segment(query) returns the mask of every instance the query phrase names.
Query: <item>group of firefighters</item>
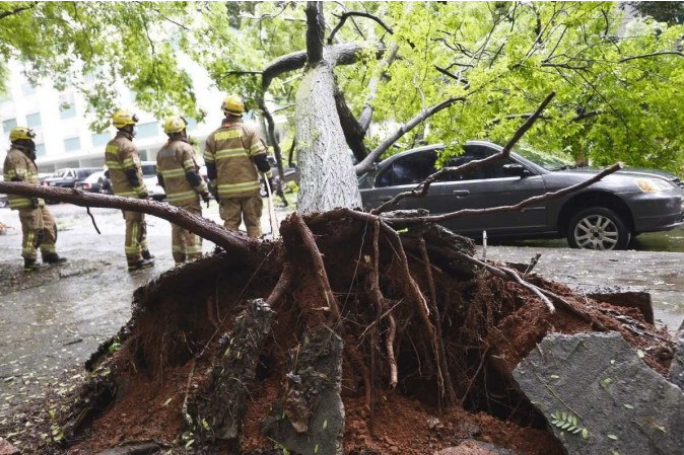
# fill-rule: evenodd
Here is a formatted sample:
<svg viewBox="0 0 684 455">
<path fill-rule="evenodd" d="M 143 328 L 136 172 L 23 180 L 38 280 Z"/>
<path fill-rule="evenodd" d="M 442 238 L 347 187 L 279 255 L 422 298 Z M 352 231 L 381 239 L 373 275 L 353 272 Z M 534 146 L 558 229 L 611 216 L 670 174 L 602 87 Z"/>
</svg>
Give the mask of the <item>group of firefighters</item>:
<svg viewBox="0 0 684 455">
<path fill-rule="evenodd" d="M 266 146 L 256 130 L 243 122 L 244 104 L 240 96 L 230 95 L 224 99 L 221 107 L 225 116 L 220 127 L 207 136 L 204 155 L 209 185 L 200 176 L 195 151 L 188 139 L 186 120 L 179 116 L 169 117 L 164 123 L 164 131 L 169 139 L 157 153 L 157 177 L 167 196 L 168 203 L 201 216 L 200 199 L 208 204 L 212 196 L 219 202 L 220 216 L 227 230 L 237 231 L 243 219 L 249 237 L 260 237 L 262 204 L 260 190 L 259 173 L 266 179 L 271 178 Z M 143 178 L 138 150 L 133 142 L 138 116 L 127 111 L 117 111 L 111 121 L 117 131 L 116 135 L 105 147 L 105 162 L 115 196 L 147 199 L 148 194 Z M 37 269 L 38 248 L 44 264 L 58 264 L 67 260 L 56 253 L 57 227 L 43 199 L 9 194 L 9 208 L 18 211 L 22 227 L 22 254 L 26 273 Z M 40 185 L 35 152 L 34 132 L 27 127 L 17 126 L 10 131 L 11 146 L 4 163 L 4 180 Z M 154 259 L 147 246 L 144 213 L 123 210 L 125 225 L 125 253 L 129 271 L 153 267 Z M 176 265 L 199 258 L 202 251 L 201 238 L 182 228 L 172 224 L 172 254 Z"/>
</svg>

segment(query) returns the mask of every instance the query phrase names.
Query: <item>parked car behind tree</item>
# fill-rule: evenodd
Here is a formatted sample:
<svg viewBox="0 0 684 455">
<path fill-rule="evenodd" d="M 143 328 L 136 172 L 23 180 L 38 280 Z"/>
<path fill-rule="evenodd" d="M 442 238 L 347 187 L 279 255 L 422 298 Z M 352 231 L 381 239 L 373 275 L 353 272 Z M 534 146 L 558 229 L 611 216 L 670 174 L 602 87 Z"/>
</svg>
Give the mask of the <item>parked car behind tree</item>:
<svg viewBox="0 0 684 455">
<path fill-rule="evenodd" d="M 101 193 L 108 193 L 105 188 L 106 188 L 105 182 L 106 178 L 104 169 L 93 173 L 86 178 L 82 181 L 76 183 L 75 188 L 90 192 Z M 109 194 L 111 194 L 111 190 L 110 188 Z"/>
<path fill-rule="evenodd" d="M 652 169 L 627 168 L 609 176 L 589 187 L 568 196 L 530 206 L 522 211 L 482 215 L 470 215 L 443 221 L 444 225 L 455 232 L 479 239 L 485 229 L 489 237 L 535 238 L 566 237 L 571 247 L 593 249 L 626 249 L 633 236 L 646 232 L 669 230 L 684 223 L 684 183 L 676 175 Z M 463 209 L 477 209 L 516 204 L 527 198 L 568 187 L 586 180 L 599 173 L 598 169 L 569 166 L 549 156 L 530 151 L 511 152 L 510 157 L 455 178 L 449 178 L 433 183 L 428 194 L 423 198 L 407 198 L 402 200 L 397 209 L 427 209 L 433 214 L 441 214 Z M 433 145 L 411 150 L 393 156 L 376 165 L 374 169 L 358 178 L 365 208 L 375 208 L 401 192 L 411 189 L 436 170 L 435 165 L 443 145 Z M 500 151 L 503 147 L 486 141 L 469 141 L 464 147 L 464 153 L 446 164 L 452 166 L 484 158 Z"/>
</svg>

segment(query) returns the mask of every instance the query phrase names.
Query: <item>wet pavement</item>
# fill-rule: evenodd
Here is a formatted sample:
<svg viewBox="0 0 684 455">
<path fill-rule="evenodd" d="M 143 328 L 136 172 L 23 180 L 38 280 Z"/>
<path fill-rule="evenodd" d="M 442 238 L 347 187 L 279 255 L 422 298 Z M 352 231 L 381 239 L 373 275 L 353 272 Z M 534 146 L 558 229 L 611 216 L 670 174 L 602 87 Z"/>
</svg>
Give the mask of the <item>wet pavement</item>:
<svg viewBox="0 0 684 455">
<path fill-rule="evenodd" d="M 101 342 L 114 335 L 129 319 L 132 294 L 135 289 L 172 266 L 169 222 L 147 216 L 149 248 L 156 257 L 156 268 L 128 274 L 123 253 L 124 222 L 120 211 L 111 209 L 91 209 L 102 235 L 96 233 L 84 208 L 62 204 L 50 207 L 60 229 L 58 251 L 70 259 L 66 265 L 49 267 L 28 276 L 23 273 L 20 252 L 21 233 L 17 213 L 6 209 L 0 210 L 0 222 L 13 227 L 0 237 L 0 423 L 7 417 L 15 405 L 50 389 L 60 390 L 69 377 L 83 374 L 82 364 Z M 684 228 L 663 234 L 646 234 L 637 238 L 633 246 L 662 251 L 643 251 L 599 252 L 569 249 L 564 241 L 520 242 L 503 246 L 490 246 L 487 250 L 487 259 L 526 263 L 539 251 L 543 254 L 534 271 L 543 276 L 569 285 L 580 292 L 619 288 L 652 292 L 657 321 L 673 330 L 678 327 L 684 315 Z M 213 203 L 204 216 L 219 222 L 217 205 Z M 213 244 L 205 241 L 203 248 L 206 253 L 213 251 Z M 264 232 L 270 231 L 266 213 L 262 221 Z M 278 217 L 283 219 L 287 211 L 279 208 Z M 478 254 L 482 255 L 482 247 L 478 246 Z"/>
</svg>

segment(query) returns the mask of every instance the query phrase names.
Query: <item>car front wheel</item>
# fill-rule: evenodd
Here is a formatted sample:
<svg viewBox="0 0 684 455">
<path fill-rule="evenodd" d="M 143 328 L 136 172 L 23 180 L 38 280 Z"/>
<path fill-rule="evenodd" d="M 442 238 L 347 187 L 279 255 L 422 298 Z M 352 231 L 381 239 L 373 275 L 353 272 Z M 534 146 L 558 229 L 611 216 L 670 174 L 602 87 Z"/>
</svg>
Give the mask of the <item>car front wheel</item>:
<svg viewBox="0 0 684 455">
<path fill-rule="evenodd" d="M 591 207 L 578 212 L 572 219 L 568 228 L 568 241 L 571 247 L 576 248 L 600 250 L 622 250 L 627 248 L 631 239 L 631 234 L 626 224 L 618 214 L 609 209 L 601 207 Z"/>
</svg>

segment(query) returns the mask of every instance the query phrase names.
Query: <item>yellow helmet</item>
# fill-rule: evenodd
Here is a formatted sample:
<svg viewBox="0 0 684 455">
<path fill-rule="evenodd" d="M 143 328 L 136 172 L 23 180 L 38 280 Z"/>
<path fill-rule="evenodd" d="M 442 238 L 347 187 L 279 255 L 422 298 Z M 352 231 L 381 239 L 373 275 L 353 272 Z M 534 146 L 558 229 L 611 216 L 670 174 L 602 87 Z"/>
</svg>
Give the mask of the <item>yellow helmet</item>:
<svg viewBox="0 0 684 455">
<path fill-rule="evenodd" d="M 14 142 L 18 140 L 33 140 L 36 136 L 33 130 L 27 127 L 18 126 L 13 128 L 10 132 L 10 142 Z"/>
<path fill-rule="evenodd" d="M 135 125 L 138 121 L 137 115 L 133 114 L 128 111 L 123 110 L 119 110 L 113 115 L 112 120 L 112 124 L 118 129 L 124 128 L 129 125 Z"/>
<path fill-rule="evenodd" d="M 164 132 L 168 135 L 179 133 L 186 129 L 187 123 L 183 117 L 177 116 L 172 116 L 167 118 L 164 124 Z"/>
<path fill-rule="evenodd" d="M 230 115 L 238 117 L 242 116 L 245 110 L 243 100 L 237 95 L 231 94 L 225 98 L 223 102 L 221 107 L 225 115 Z"/>
</svg>

